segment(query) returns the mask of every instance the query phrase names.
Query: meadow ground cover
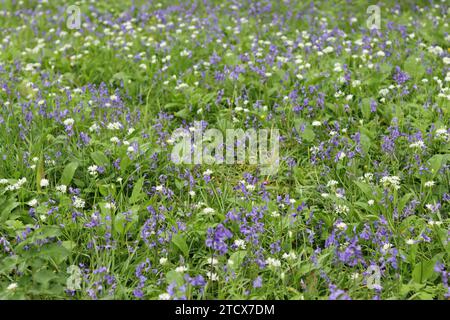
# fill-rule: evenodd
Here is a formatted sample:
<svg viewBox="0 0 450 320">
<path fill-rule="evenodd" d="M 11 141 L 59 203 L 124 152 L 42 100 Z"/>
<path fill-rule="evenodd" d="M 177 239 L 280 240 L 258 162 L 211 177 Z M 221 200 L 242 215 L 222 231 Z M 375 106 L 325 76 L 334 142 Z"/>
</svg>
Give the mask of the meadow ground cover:
<svg viewBox="0 0 450 320">
<path fill-rule="evenodd" d="M 0 0 L 0 299 L 449 299 L 450 140 L 450 52 L 449 3 L 442 1 L 272 1 L 50 1 Z M 213 131 L 226 137 L 229 129 L 239 130 L 231 148 L 248 145 L 242 132 L 267 130 L 279 152 L 268 160 L 276 170 L 263 170 L 262 161 L 219 161 L 223 155 L 215 149 L 210 161 L 175 163 L 172 152 L 180 143 L 173 133 L 181 129 L 188 134 L 186 148 L 193 157 L 204 152 L 193 136 Z"/>
</svg>

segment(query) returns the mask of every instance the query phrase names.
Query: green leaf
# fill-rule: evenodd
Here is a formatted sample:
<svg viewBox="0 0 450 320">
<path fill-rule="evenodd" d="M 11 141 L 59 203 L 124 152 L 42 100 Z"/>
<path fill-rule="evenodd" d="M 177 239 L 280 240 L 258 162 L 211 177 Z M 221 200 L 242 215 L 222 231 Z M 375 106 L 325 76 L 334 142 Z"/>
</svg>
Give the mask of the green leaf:
<svg viewBox="0 0 450 320">
<path fill-rule="evenodd" d="M 182 273 L 177 272 L 174 270 L 172 270 L 168 272 L 166 276 L 166 280 L 168 284 L 171 284 L 175 282 L 178 286 L 181 286 L 183 283 L 183 277 Z"/>
<path fill-rule="evenodd" d="M 410 199 L 410 198 L 414 196 L 414 194 L 412 193 L 407 193 L 409 194 L 405 194 L 400 200 L 398 206 L 398 211 L 401 212 L 406 205 Z"/>
<path fill-rule="evenodd" d="M 362 113 L 365 119 L 370 119 L 371 111 L 370 105 L 371 99 L 369 98 L 364 98 L 361 102 L 361 107 Z"/>
<path fill-rule="evenodd" d="M 179 111 L 175 113 L 175 117 L 176 116 L 182 119 L 187 119 L 189 117 L 190 113 L 189 109 L 188 108 L 184 108 Z"/>
<path fill-rule="evenodd" d="M 178 190 L 182 190 L 184 187 L 184 182 L 181 180 L 176 179 L 175 182 L 175 186 L 176 186 Z"/>
<path fill-rule="evenodd" d="M 51 243 L 53 244 L 48 244 L 43 246 L 39 253 L 40 253 L 40 256 L 44 259 L 52 259 L 58 264 L 62 263 L 69 255 L 70 251 L 63 246 L 56 243 Z"/>
<path fill-rule="evenodd" d="M 40 240 L 52 237 L 56 237 L 60 235 L 61 235 L 61 228 L 58 226 L 44 226 L 34 231 L 33 235 L 31 238 L 33 239 L 32 243 L 36 240 Z"/>
<path fill-rule="evenodd" d="M 99 189 L 100 194 L 106 197 L 107 196 L 113 196 L 115 195 L 115 191 L 116 189 L 114 184 L 97 184 L 97 185 Z"/>
<path fill-rule="evenodd" d="M 416 264 L 412 273 L 412 277 L 415 283 L 423 283 L 425 282 L 433 275 L 435 266 L 437 261 L 437 257 L 427 261 L 422 261 Z"/>
<path fill-rule="evenodd" d="M 421 62 L 419 57 L 419 60 L 420 61 L 415 61 L 418 57 L 414 56 L 409 56 L 411 57 L 407 58 L 404 64 L 404 68 L 405 72 L 409 74 L 411 77 L 418 78 L 422 77 L 422 76 L 425 72 L 425 68 Z"/>
<path fill-rule="evenodd" d="M 120 83 L 120 81 L 126 82 L 130 77 L 126 74 L 123 72 L 118 72 L 113 75 L 109 82 L 111 85 L 115 83 L 114 82 Z"/>
<path fill-rule="evenodd" d="M 136 203 L 140 198 L 142 195 L 142 193 L 141 193 L 144 181 L 144 177 L 142 177 L 136 182 L 133 188 L 132 194 L 129 200 L 129 203 L 132 204 Z"/>
<path fill-rule="evenodd" d="M 138 205 L 131 207 L 131 221 L 127 220 L 126 221 L 126 216 L 122 213 L 117 213 L 114 218 L 114 230 L 120 235 L 122 235 L 126 233 L 131 227 L 137 223 L 139 218 L 138 213 L 139 209 L 139 205 Z"/>
<path fill-rule="evenodd" d="M 187 257 L 189 253 L 189 249 L 185 240 L 183 236 L 179 234 L 175 234 L 172 238 L 172 243 L 173 243 L 178 247 L 185 257 Z"/>
<path fill-rule="evenodd" d="M 5 223 L 5 225 L 14 230 L 19 230 L 24 228 L 24 223 L 23 225 L 22 221 L 16 220 L 7 220 Z"/>
<path fill-rule="evenodd" d="M 388 64 L 385 63 L 380 65 L 380 73 L 382 73 L 384 75 L 388 75 L 392 72 L 393 66 L 389 64 Z"/>
<path fill-rule="evenodd" d="M 442 166 L 445 165 L 446 162 L 448 158 L 448 155 L 438 154 L 436 154 L 429 159 L 428 162 L 430 166 L 431 172 L 435 175 L 436 175 Z"/>
<path fill-rule="evenodd" d="M 73 178 L 75 172 L 78 167 L 78 162 L 70 162 L 64 169 L 61 178 L 60 183 L 67 186 L 70 185 L 71 182 Z"/>
<path fill-rule="evenodd" d="M 416 296 L 421 300 L 433 300 L 433 299 L 435 295 L 431 293 L 425 292 L 418 292 Z"/>
<path fill-rule="evenodd" d="M 301 136 L 305 141 L 310 142 L 314 141 L 315 137 L 315 134 L 311 126 L 307 124 Z"/>
<path fill-rule="evenodd" d="M 2 222 L 8 219 L 10 214 L 16 207 L 20 205 L 20 203 L 15 201 L 15 199 L 14 198 L 10 198 L 3 204 L 0 206 L 2 207 L 0 215 L 0 222 Z"/>
<path fill-rule="evenodd" d="M 40 181 L 45 177 L 44 166 L 44 162 L 42 154 L 41 155 L 38 164 L 36 168 L 36 186 L 38 191 L 41 191 Z"/>
<path fill-rule="evenodd" d="M 422 288 L 423 288 L 424 285 L 423 284 L 419 284 L 412 282 L 411 282 L 407 284 L 401 284 L 400 289 L 400 295 L 404 298 L 411 292 L 416 292 Z"/>
<path fill-rule="evenodd" d="M 366 183 L 358 181 L 354 181 L 354 182 L 360 189 L 368 198 L 373 198 L 374 196 L 374 190 L 373 186 L 370 185 Z"/>
<path fill-rule="evenodd" d="M 235 270 L 239 268 L 242 264 L 247 254 L 247 251 L 241 250 L 234 252 L 230 257 L 230 261 L 232 261 L 232 263 L 230 266 L 231 268 Z"/>
<path fill-rule="evenodd" d="M 130 158 L 126 155 L 126 150 L 125 150 L 121 158 L 120 165 L 120 169 L 122 174 L 125 173 L 128 167 L 131 163 L 132 162 Z"/>
<path fill-rule="evenodd" d="M 176 102 L 171 102 L 173 103 L 169 103 L 164 106 L 164 109 L 178 109 L 176 108 L 182 106 L 182 104 L 177 102 Z"/>
<path fill-rule="evenodd" d="M 304 119 L 295 119 L 295 128 L 298 130 L 299 134 L 305 141 L 310 142 L 314 141 L 315 137 L 315 134 L 313 129 L 311 125 L 307 123 Z"/>
<path fill-rule="evenodd" d="M 99 151 L 96 151 L 91 153 L 91 157 L 95 164 L 99 166 L 108 166 L 109 162 L 108 158 L 107 157 L 103 152 Z"/>
<path fill-rule="evenodd" d="M 363 133 L 361 133 L 360 138 L 361 146 L 364 153 L 368 153 L 370 149 L 371 145 L 371 138 L 365 134 Z"/>
<path fill-rule="evenodd" d="M 9 274 L 16 266 L 19 262 L 19 257 L 16 255 L 12 255 L 14 256 L 10 256 L 3 258 L 2 259 L 0 263 L 0 274 Z"/>
<path fill-rule="evenodd" d="M 48 286 L 48 283 L 52 280 L 58 278 L 58 275 L 51 271 L 46 269 L 45 269 L 38 271 L 39 272 L 33 274 L 33 279 L 44 286 Z"/>
<path fill-rule="evenodd" d="M 297 274 L 300 276 L 303 276 L 307 274 L 316 269 L 318 268 L 311 263 L 308 262 L 303 264 L 298 268 Z"/>
<path fill-rule="evenodd" d="M 84 188 L 86 184 L 85 185 L 84 181 L 76 178 L 73 178 L 73 181 L 76 186 L 80 188 Z"/>
<path fill-rule="evenodd" d="M 62 246 L 68 250 L 71 251 L 76 247 L 76 243 L 70 240 L 67 240 L 62 242 Z"/>
</svg>

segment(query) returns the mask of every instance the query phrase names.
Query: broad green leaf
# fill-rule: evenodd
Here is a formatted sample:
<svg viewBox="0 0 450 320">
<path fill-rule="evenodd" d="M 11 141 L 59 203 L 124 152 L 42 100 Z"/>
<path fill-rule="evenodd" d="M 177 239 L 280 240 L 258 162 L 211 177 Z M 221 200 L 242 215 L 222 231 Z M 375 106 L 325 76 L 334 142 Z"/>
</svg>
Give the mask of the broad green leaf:
<svg viewBox="0 0 450 320">
<path fill-rule="evenodd" d="M 129 204 L 133 204 L 139 200 L 142 194 L 142 189 L 144 181 L 144 178 L 142 177 L 136 182 L 133 188 L 132 194 L 129 200 Z"/>
<path fill-rule="evenodd" d="M 60 235 L 61 235 L 61 228 L 58 226 L 44 226 L 40 228 L 36 230 L 35 230 L 31 238 L 34 240 L 40 240 L 52 237 L 56 237 Z"/>
<path fill-rule="evenodd" d="M 371 99 L 369 98 L 364 98 L 361 102 L 361 107 L 362 113 L 365 119 L 370 119 L 371 111 L 370 105 Z"/>
<path fill-rule="evenodd" d="M 304 130 L 301 134 L 301 136 L 305 141 L 310 142 L 314 141 L 315 135 L 315 134 L 311 126 L 307 124 Z"/>
<path fill-rule="evenodd" d="M 421 261 L 415 265 L 412 275 L 414 282 L 418 283 L 422 283 L 426 282 L 429 278 L 433 276 L 435 266 L 437 261 L 441 255 L 437 255 L 433 259 L 425 261 Z"/>
<path fill-rule="evenodd" d="M 18 262 L 19 264 L 19 256 L 15 255 L 11 256 L 9 256 L 5 257 L 0 260 L 0 274 L 9 274 L 16 266 Z"/>
<path fill-rule="evenodd" d="M 368 198 L 373 198 L 374 196 L 374 190 L 373 186 L 370 185 L 366 183 L 359 181 L 354 181 L 354 182 L 360 189 Z"/>
<path fill-rule="evenodd" d="M 185 240 L 183 236 L 179 234 L 175 234 L 172 238 L 172 243 L 173 243 L 178 247 L 185 257 L 187 257 L 189 253 L 189 249 Z"/>
<path fill-rule="evenodd" d="M 22 221 L 16 220 L 7 220 L 5 223 L 5 225 L 14 230 L 19 230 L 24 228 L 24 223 L 23 225 Z"/>
<path fill-rule="evenodd" d="M 316 269 L 318 268 L 311 263 L 308 262 L 303 264 L 297 269 L 298 273 L 296 273 L 300 276 L 303 276 L 307 274 Z"/>
<path fill-rule="evenodd" d="M 71 182 L 75 172 L 78 167 L 78 162 L 71 162 L 65 167 L 62 174 L 60 183 L 67 186 L 70 185 Z"/>
<path fill-rule="evenodd" d="M 360 141 L 362 149 L 365 152 L 363 153 L 368 153 L 370 149 L 371 145 L 371 141 L 370 137 L 363 133 L 361 133 L 360 137 Z"/>
<path fill-rule="evenodd" d="M 11 198 L 6 201 L 6 202 L 2 204 L 1 209 L 0 218 L 0 222 L 4 221 L 8 219 L 10 214 L 16 207 L 20 205 L 21 204 L 14 199 L 15 198 Z"/>
<path fill-rule="evenodd" d="M 189 117 L 190 113 L 189 109 L 186 107 L 175 113 L 176 116 L 182 119 L 187 119 Z"/>
<path fill-rule="evenodd" d="M 176 109 L 182 105 L 181 103 L 175 102 L 171 102 L 173 103 L 169 103 L 164 106 L 164 109 Z"/>
<path fill-rule="evenodd" d="M 126 155 L 126 153 L 125 151 L 122 157 L 121 156 L 120 167 L 121 173 L 125 173 L 128 167 L 132 162 L 130 158 Z"/>
<path fill-rule="evenodd" d="M 172 270 L 168 272 L 166 276 L 166 280 L 167 284 L 170 284 L 175 283 L 179 286 L 180 286 L 184 283 L 183 276 L 181 273 L 174 271 L 176 270 Z"/>
<path fill-rule="evenodd" d="M 38 164 L 36 168 L 36 186 L 38 191 L 41 191 L 41 188 L 40 183 L 43 178 L 44 180 L 45 175 L 44 168 L 44 162 L 42 154 L 41 155 Z"/>
<path fill-rule="evenodd" d="M 51 271 L 46 269 L 43 269 L 33 274 L 33 279 L 44 286 L 48 286 L 49 282 L 54 279 L 58 278 L 58 275 Z"/>
<path fill-rule="evenodd" d="M 107 157 L 103 152 L 99 151 L 96 151 L 91 153 L 91 157 L 95 164 L 99 166 L 107 166 L 109 163 L 109 161 Z"/>
<path fill-rule="evenodd" d="M 121 235 L 126 233 L 134 224 L 136 224 L 139 218 L 138 214 L 139 208 L 138 204 L 137 206 L 133 206 L 131 210 L 131 217 L 129 215 L 128 218 L 132 218 L 130 222 L 130 219 L 127 220 L 125 214 L 122 212 L 116 214 L 114 218 L 114 231 Z"/>
<path fill-rule="evenodd" d="M 69 250 L 68 250 L 63 246 L 59 244 L 55 243 L 51 243 L 51 244 L 44 245 L 39 252 L 41 257 L 44 259 L 53 259 L 56 263 L 60 264 L 61 263 L 69 256 L 70 252 Z"/>
<path fill-rule="evenodd" d="M 422 77 L 425 72 L 425 68 L 421 62 L 419 57 L 419 61 L 417 61 L 418 56 L 409 56 L 411 57 L 407 58 L 404 64 L 404 71 L 412 77 L 417 78 L 418 78 Z"/>
<path fill-rule="evenodd" d="M 434 175 L 436 175 L 442 166 L 445 165 L 446 161 L 447 161 L 448 155 L 437 154 L 433 156 L 428 160 L 428 161 L 431 171 Z"/>
<path fill-rule="evenodd" d="M 98 186 L 100 194 L 106 197 L 107 196 L 114 196 L 116 188 L 114 184 L 98 184 Z"/>
<path fill-rule="evenodd" d="M 379 68 L 380 73 L 382 73 L 384 75 L 388 75 L 392 72 L 393 66 L 389 64 L 385 63 L 384 63 L 380 65 L 380 70 Z M 372 78 L 376 78 L 378 77 L 374 77 Z"/>
<path fill-rule="evenodd" d="M 70 240 L 67 240 L 62 242 L 62 246 L 68 250 L 71 251 L 76 247 L 76 243 Z"/>
<path fill-rule="evenodd" d="M 242 264 L 247 254 L 247 251 L 241 250 L 234 252 L 230 257 L 230 261 L 232 261 L 232 263 L 231 265 L 229 264 L 230 267 L 235 270 L 239 268 Z"/>
</svg>

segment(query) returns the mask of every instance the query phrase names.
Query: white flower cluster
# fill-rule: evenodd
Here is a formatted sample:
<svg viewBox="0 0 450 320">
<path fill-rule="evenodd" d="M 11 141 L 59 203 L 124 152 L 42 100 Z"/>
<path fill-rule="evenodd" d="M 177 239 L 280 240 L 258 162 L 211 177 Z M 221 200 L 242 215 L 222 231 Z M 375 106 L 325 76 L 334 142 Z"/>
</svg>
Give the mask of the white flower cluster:
<svg viewBox="0 0 450 320">
<path fill-rule="evenodd" d="M 386 177 L 382 177 L 380 181 L 383 185 L 385 187 L 391 187 L 396 190 L 400 189 L 400 178 L 397 176 L 384 176 Z"/>
<path fill-rule="evenodd" d="M 67 186 L 65 185 L 59 185 L 54 188 L 59 192 L 64 193 L 66 193 L 67 189 Z"/>
<path fill-rule="evenodd" d="M 342 230 L 342 231 L 347 229 L 347 224 L 344 223 L 344 222 L 340 222 L 336 224 L 337 229 Z"/>
<path fill-rule="evenodd" d="M 176 268 L 175 271 L 179 273 L 183 273 L 187 271 L 189 269 L 185 266 L 180 266 Z"/>
<path fill-rule="evenodd" d="M 159 295 L 159 300 L 170 300 L 171 297 L 169 293 L 163 293 Z"/>
<path fill-rule="evenodd" d="M 426 147 L 424 142 L 421 140 L 419 140 L 415 142 L 410 144 L 409 147 L 411 148 L 418 149 L 422 149 Z"/>
<path fill-rule="evenodd" d="M 15 183 L 10 185 L 9 185 L 4 189 L 7 191 L 12 191 L 20 189 L 27 181 L 28 180 L 24 177 L 20 179 Z M 3 180 L 2 183 L 3 185 L 4 180 L 8 181 L 5 179 L 1 179 Z"/>
<path fill-rule="evenodd" d="M 359 180 L 363 181 L 367 183 L 369 183 L 373 181 L 373 173 L 365 173 L 363 176 L 359 177 Z"/>
<path fill-rule="evenodd" d="M 236 239 L 234 242 L 234 244 L 237 248 L 245 250 L 246 248 L 246 244 L 245 240 L 240 239 Z"/>
<path fill-rule="evenodd" d="M 100 127 L 97 123 L 92 124 L 89 128 L 90 133 L 91 132 L 97 131 L 101 128 Z"/>
<path fill-rule="evenodd" d="M 117 122 L 113 122 L 115 123 L 108 123 L 107 125 L 107 129 L 112 130 L 120 130 L 122 127 L 121 123 Z"/>
<path fill-rule="evenodd" d="M 332 180 L 328 181 L 328 182 L 326 186 L 329 187 L 333 187 L 337 185 L 339 183 L 335 180 Z"/>
<path fill-rule="evenodd" d="M 295 252 L 292 251 L 288 253 L 284 253 L 282 256 L 282 258 L 286 260 L 290 260 L 292 261 L 298 258 L 297 257 L 297 256 Z"/>
<path fill-rule="evenodd" d="M 74 123 L 74 119 L 70 118 L 69 118 L 67 119 L 66 119 L 63 121 L 64 125 L 68 126 L 72 126 Z"/>
<path fill-rule="evenodd" d="M 32 207 L 34 207 L 38 205 L 38 203 L 37 199 L 33 199 L 29 201 L 28 202 L 27 204 Z"/>
<path fill-rule="evenodd" d="M 96 176 L 98 175 L 98 170 L 97 172 L 98 166 L 96 165 L 92 165 L 88 167 L 88 170 L 90 175 L 95 177 Z"/>
<path fill-rule="evenodd" d="M 115 210 L 116 208 L 116 207 L 115 203 L 111 202 L 107 202 L 109 203 L 105 203 L 104 207 L 106 208 L 104 209 Z"/>
<path fill-rule="evenodd" d="M 266 262 L 269 267 L 274 267 L 274 268 L 282 266 L 281 265 L 281 264 L 280 260 L 273 258 L 272 259 L 271 257 L 266 259 Z"/>
<path fill-rule="evenodd" d="M 46 179 L 41 179 L 40 182 L 40 186 L 44 188 L 44 187 L 48 187 L 49 183 L 50 182 Z"/>
<path fill-rule="evenodd" d="M 430 188 L 434 186 L 435 185 L 435 181 L 428 181 L 424 183 L 424 186 Z"/>
<path fill-rule="evenodd" d="M 211 214 L 215 212 L 215 210 L 213 208 L 207 207 L 203 209 L 203 213 L 206 214 Z"/>
<path fill-rule="evenodd" d="M 81 209 L 85 207 L 85 201 L 82 199 L 76 196 L 74 196 L 73 199 L 73 206 L 76 208 Z"/>
<path fill-rule="evenodd" d="M 428 52 L 438 56 L 442 55 L 443 51 L 443 49 L 439 46 L 432 46 L 428 47 Z"/>
<path fill-rule="evenodd" d="M 210 271 L 209 270 L 206 274 L 207 277 L 212 281 L 218 281 L 219 279 L 219 278 L 218 274 Z"/>
<path fill-rule="evenodd" d="M 343 205 L 337 204 L 339 205 L 336 205 L 334 209 L 335 211 L 335 213 L 340 214 L 345 214 L 349 212 L 350 210 L 348 206 L 344 205 Z"/>
<path fill-rule="evenodd" d="M 449 140 L 449 136 L 448 132 L 446 128 L 439 128 L 441 129 L 437 129 L 436 132 L 435 139 L 438 140 L 447 141 Z"/>
</svg>

